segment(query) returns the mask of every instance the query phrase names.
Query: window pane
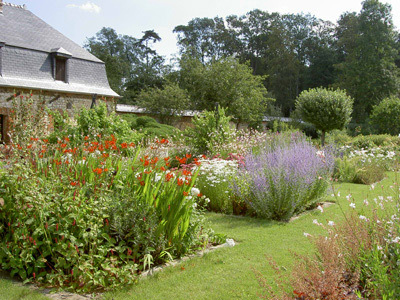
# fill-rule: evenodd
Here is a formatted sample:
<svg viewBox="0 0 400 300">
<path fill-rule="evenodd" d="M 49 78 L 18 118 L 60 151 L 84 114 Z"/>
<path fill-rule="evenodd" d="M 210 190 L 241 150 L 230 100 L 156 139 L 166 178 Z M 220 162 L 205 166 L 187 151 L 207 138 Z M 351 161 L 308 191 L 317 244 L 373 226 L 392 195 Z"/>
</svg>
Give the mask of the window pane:
<svg viewBox="0 0 400 300">
<path fill-rule="evenodd" d="M 66 78 L 65 74 L 65 70 L 66 60 L 64 59 L 57 58 L 56 61 L 56 80 L 64 81 L 64 83 Z"/>
</svg>

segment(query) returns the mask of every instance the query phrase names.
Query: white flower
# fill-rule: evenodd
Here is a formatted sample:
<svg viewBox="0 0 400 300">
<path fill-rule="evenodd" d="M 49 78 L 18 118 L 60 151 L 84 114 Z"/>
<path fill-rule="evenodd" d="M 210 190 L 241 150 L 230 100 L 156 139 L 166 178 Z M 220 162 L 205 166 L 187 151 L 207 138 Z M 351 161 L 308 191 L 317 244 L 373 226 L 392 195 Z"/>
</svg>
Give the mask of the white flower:
<svg viewBox="0 0 400 300">
<path fill-rule="evenodd" d="M 315 219 L 313 220 L 313 224 L 314 224 L 318 226 L 322 226 L 322 224 L 317 221 L 319 220 Z"/>
<path fill-rule="evenodd" d="M 192 196 L 196 196 L 200 194 L 200 190 L 197 188 L 193 187 L 191 190 L 191 192 Z"/>
<path fill-rule="evenodd" d="M 370 190 L 374 190 L 375 186 L 374 184 L 371 184 L 370 188 L 372 189 Z"/>
<path fill-rule="evenodd" d="M 382 247 L 378 245 L 377 248 L 378 250 L 382 250 L 383 248 Z"/>
<path fill-rule="evenodd" d="M 368 200 L 366 199 L 363 201 L 365 206 L 368 206 L 369 204 Z"/>
<path fill-rule="evenodd" d="M 333 221 L 329 221 L 327 225 L 330 226 L 335 226 L 335 223 Z"/>
<path fill-rule="evenodd" d="M 325 157 L 324 151 L 318 151 L 317 150 L 316 155 L 322 158 L 326 158 Z"/>
<path fill-rule="evenodd" d="M 357 207 L 356 206 L 355 203 L 350 203 L 350 205 L 349 206 L 353 208 Z"/>
<path fill-rule="evenodd" d="M 310 234 L 305 232 L 302 234 L 306 237 L 310 237 L 312 235 Z"/>
<path fill-rule="evenodd" d="M 368 220 L 366 216 L 361 215 L 358 217 L 362 220 L 368 221 L 366 220 Z"/>
<path fill-rule="evenodd" d="M 154 179 L 157 183 L 162 177 L 160 174 L 156 174 L 154 178 Z"/>
<path fill-rule="evenodd" d="M 322 214 L 324 210 L 323 210 L 322 206 L 318 206 L 317 209 L 320 210 L 320 211 Z"/>
<path fill-rule="evenodd" d="M 235 246 L 235 241 L 232 239 L 226 239 L 226 243 L 228 247 L 231 247 Z"/>
<path fill-rule="evenodd" d="M 347 201 L 350 201 L 351 197 L 351 194 L 348 194 L 346 197 Z"/>
</svg>

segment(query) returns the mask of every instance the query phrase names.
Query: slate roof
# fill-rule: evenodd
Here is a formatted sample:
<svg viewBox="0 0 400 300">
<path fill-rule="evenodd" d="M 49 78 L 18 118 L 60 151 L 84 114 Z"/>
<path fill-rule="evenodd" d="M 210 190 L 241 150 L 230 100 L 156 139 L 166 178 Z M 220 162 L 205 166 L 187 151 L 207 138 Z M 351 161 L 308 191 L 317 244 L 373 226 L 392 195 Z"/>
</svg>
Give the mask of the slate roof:
<svg viewBox="0 0 400 300">
<path fill-rule="evenodd" d="M 65 36 L 36 16 L 30 11 L 19 6 L 14 6 L 4 3 L 3 10 L 4 17 L 0 15 L 0 41 L 4 42 L 8 45 L 41 51 L 50 53 L 52 49 L 61 47 L 72 54 L 74 58 L 78 58 L 96 62 L 102 62 L 102 61 Z"/>
<path fill-rule="evenodd" d="M 0 17 L 0 46 L 4 46 L 0 52 L 0 86 L 9 87 L 83 94 L 95 94 L 112 97 L 121 97 L 111 89 L 106 74 L 105 63 L 56 30 L 22 6 L 4 3 Z M 66 82 L 55 80 L 53 58 L 55 54 L 68 58 L 68 78 Z"/>
</svg>

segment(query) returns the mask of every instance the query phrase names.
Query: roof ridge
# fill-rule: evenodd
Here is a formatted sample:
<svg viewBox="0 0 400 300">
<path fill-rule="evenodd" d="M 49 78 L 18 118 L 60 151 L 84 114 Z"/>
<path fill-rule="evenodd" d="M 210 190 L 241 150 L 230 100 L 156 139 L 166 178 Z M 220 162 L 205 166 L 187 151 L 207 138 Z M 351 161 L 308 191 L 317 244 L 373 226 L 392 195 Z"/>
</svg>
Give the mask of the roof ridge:
<svg viewBox="0 0 400 300">
<path fill-rule="evenodd" d="M 8 6 L 17 8 L 26 9 L 26 5 L 25 4 L 21 5 L 13 4 L 14 3 L 3 2 L 3 6 Z"/>
</svg>

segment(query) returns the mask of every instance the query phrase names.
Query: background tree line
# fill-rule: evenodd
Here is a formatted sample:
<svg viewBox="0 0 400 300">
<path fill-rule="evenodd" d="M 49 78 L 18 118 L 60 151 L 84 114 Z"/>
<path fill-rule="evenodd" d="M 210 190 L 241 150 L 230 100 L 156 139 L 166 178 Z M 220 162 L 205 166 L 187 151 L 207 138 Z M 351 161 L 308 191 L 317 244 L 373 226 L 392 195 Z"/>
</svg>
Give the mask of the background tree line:
<svg viewBox="0 0 400 300">
<path fill-rule="evenodd" d="M 174 66 L 167 65 L 164 59 L 152 49 L 152 45 L 161 39 L 155 31 L 146 31 L 140 39 L 118 35 L 113 29 L 104 28 L 94 37 L 87 40 L 86 48 L 105 62 L 111 87 L 123 96 L 122 103 L 145 103 L 150 101 L 147 94 L 152 87 L 161 90 L 166 86 L 184 90 L 176 102 L 187 103 L 186 109 L 212 109 L 217 102 L 227 108 L 229 113 L 238 121 L 257 122 L 263 114 L 282 114 L 288 117 L 294 109 L 295 100 L 302 91 L 317 87 L 330 87 L 344 89 L 354 100 L 353 122 L 362 123 L 367 120 L 374 106 L 387 97 L 399 94 L 400 35 L 393 25 L 391 7 L 376 0 L 367 0 L 362 2 L 361 12 L 343 12 L 336 25 L 308 14 L 287 14 L 271 13 L 255 9 L 241 16 L 232 15 L 225 18 L 196 18 L 183 25 L 176 26 L 173 32 L 177 34 L 179 54 L 178 63 Z M 271 98 L 275 99 L 273 106 L 267 104 Z"/>
</svg>

